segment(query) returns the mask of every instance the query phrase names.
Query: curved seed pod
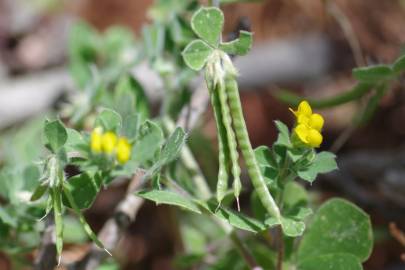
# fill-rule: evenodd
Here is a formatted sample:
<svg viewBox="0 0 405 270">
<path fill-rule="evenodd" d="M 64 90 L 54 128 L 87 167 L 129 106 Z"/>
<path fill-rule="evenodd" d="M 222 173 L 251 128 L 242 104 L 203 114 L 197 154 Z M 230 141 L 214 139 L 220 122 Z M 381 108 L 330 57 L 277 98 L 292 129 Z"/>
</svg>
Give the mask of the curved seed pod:
<svg viewBox="0 0 405 270">
<path fill-rule="evenodd" d="M 219 155 L 219 168 L 217 186 L 216 194 L 218 202 L 220 203 L 224 197 L 227 191 L 228 187 L 228 181 L 229 173 L 228 175 L 229 159 L 229 153 L 225 127 L 224 128 L 221 112 L 221 106 L 218 94 L 215 88 L 210 88 L 210 92 L 211 102 L 216 122 L 217 129 L 218 133 Z"/>
<path fill-rule="evenodd" d="M 250 142 L 244 118 L 239 95 L 237 82 L 233 76 L 228 76 L 226 79 L 226 89 L 228 96 L 231 113 L 232 116 L 237 139 L 242 153 L 245 160 L 249 175 L 253 185 L 263 205 L 269 213 L 279 220 L 281 220 L 281 217 L 279 209 L 275 202 L 266 185 L 253 151 Z"/>
<path fill-rule="evenodd" d="M 232 165 L 232 173 L 234 178 L 233 183 L 234 196 L 235 196 L 237 200 L 238 210 L 240 210 L 239 201 L 239 197 L 241 190 L 241 183 L 240 176 L 241 170 L 239 166 L 238 160 L 239 156 L 237 149 L 237 144 L 235 135 L 234 131 L 232 127 L 232 119 L 230 111 L 228 104 L 228 99 L 225 87 L 227 86 L 221 81 L 216 89 L 218 93 L 220 101 L 222 117 L 222 121 L 225 128 L 228 143 L 230 158 Z"/>
</svg>

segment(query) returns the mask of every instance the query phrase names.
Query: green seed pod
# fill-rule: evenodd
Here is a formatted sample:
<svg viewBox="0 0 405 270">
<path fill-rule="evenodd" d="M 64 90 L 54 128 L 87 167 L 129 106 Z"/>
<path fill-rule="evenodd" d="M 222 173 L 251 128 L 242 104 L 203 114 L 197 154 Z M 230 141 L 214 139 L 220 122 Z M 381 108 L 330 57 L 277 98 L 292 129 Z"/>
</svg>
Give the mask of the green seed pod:
<svg viewBox="0 0 405 270">
<path fill-rule="evenodd" d="M 266 185 L 263 177 L 260 171 L 259 166 L 255 157 L 254 152 L 251 146 L 244 118 L 239 95 L 238 86 L 234 76 L 227 76 L 226 81 L 226 91 L 228 95 L 230 109 L 238 142 L 242 153 L 245 160 L 249 175 L 253 185 L 263 205 L 269 213 L 279 220 L 281 219 L 280 211 Z"/>
<path fill-rule="evenodd" d="M 58 187 L 54 187 L 50 189 L 50 194 L 52 199 L 53 205 L 54 217 L 56 236 L 56 248 L 58 259 L 58 265 L 59 265 L 63 248 L 63 232 L 64 228 L 62 216 L 62 204 L 61 193 L 58 189 Z"/>
<path fill-rule="evenodd" d="M 232 164 L 232 173 L 234 178 L 233 183 L 234 196 L 235 196 L 237 200 L 238 210 L 240 210 L 239 201 L 239 197 L 241 190 L 241 183 L 240 176 L 241 170 L 239 166 L 238 160 L 239 156 L 237 149 L 237 143 L 234 131 L 232 127 L 232 119 L 230 111 L 228 104 L 228 99 L 225 87 L 227 87 L 221 81 L 216 89 L 219 95 L 221 108 L 222 118 L 223 124 L 225 128 L 228 144 L 231 162 Z"/>
<path fill-rule="evenodd" d="M 219 155 L 219 168 L 218 175 L 217 188 L 216 193 L 218 202 L 220 203 L 224 197 L 227 191 L 228 187 L 228 181 L 229 175 L 228 171 L 229 165 L 229 152 L 226 131 L 225 126 L 224 128 L 221 112 L 221 106 L 218 94 L 218 90 L 210 88 L 210 92 L 211 102 L 216 122 L 217 129 L 218 133 Z"/>
</svg>

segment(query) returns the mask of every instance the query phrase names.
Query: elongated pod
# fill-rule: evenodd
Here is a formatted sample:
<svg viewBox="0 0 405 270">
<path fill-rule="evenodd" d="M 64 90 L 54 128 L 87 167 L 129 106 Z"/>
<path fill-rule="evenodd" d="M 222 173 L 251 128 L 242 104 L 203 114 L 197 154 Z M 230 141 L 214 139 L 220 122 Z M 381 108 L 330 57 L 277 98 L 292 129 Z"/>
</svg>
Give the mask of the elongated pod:
<svg viewBox="0 0 405 270">
<path fill-rule="evenodd" d="M 240 100 L 237 82 L 234 76 L 228 75 L 226 79 L 226 91 L 228 95 L 230 109 L 238 142 L 242 153 L 245 160 L 249 175 L 253 185 L 263 205 L 269 213 L 279 220 L 281 219 L 279 208 L 277 206 L 265 183 L 264 179 L 260 171 L 259 166 L 255 157 L 254 152 L 251 146 L 244 118 Z"/>
<path fill-rule="evenodd" d="M 62 203 L 61 194 L 60 190 L 57 189 L 60 187 L 53 187 L 50 189 L 50 193 L 52 200 L 53 204 L 54 218 L 55 225 L 56 239 L 56 248 L 58 259 L 58 265 L 59 265 L 63 248 L 63 234 L 64 226 L 62 216 Z"/>
<path fill-rule="evenodd" d="M 223 124 L 225 128 L 229 150 L 230 158 L 232 166 L 232 173 L 234 178 L 233 183 L 234 196 L 236 197 L 238 206 L 238 210 L 240 209 L 239 204 L 239 196 L 241 191 L 241 187 L 240 172 L 241 172 L 238 161 L 239 155 L 237 149 L 237 143 L 234 131 L 232 127 L 232 119 L 230 111 L 228 104 L 228 99 L 226 89 L 225 90 L 226 85 L 221 81 L 216 88 L 219 96 Z"/>
<path fill-rule="evenodd" d="M 227 140 L 225 126 L 224 128 L 221 112 L 221 106 L 218 94 L 215 88 L 209 87 L 212 89 L 209 89 L 211 101 L 212 106 L 216 122 L 217 129 L 218 133 L 219 157 L 219 168 L 217 186 L 216 194 L 218 202 L 220 203 L 224 197 L 228 188 L 228 180 L 229 176 L 228 172 L 229 164 L 229 153 L 228 144 Z"/>
</svg>

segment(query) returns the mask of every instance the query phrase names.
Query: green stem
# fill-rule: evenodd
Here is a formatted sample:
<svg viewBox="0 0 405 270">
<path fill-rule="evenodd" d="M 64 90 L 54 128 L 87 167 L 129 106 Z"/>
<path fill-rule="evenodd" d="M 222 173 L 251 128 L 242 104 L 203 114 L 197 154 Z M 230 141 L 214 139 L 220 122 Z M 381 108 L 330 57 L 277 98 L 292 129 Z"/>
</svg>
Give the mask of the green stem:
<svg viewBox="0 0 405 270">
<path fill-rule="evenodd" d="M 244 118 L 238 90 L 238 85 L 234 77 L 227 77 L 226 90 L 228 95 L 231 114 L 234 121 L 234 127 L 241 151 L 244 157 L 250 178 L 255 189 L 263 205 L 270 214 L 279 220 L 281 219 L 281 215 L 274 199 L 270 193 L 267 187 L 263 177 L 260 171 L 259 166 L 250 143 L 249 137 Z"/>
<path fill-rule="evenodd" d="M 308 100 L 312 107 L 319 109 L 332 107 L 341 105 L 360 98 L 370 91 L 371 91 L 374 84 L 370 83 L 361 82 L 356 85 L 350 90 L 332 97 L 321 99 L 316 99 L 303 97 L 295 94 L 287 90 L 280 90 L 275 93 L 274 92 L 274 96 L 281 101 L 290 105 L 291 106 L 297 106 L 304 99 Z"/>
</svg>

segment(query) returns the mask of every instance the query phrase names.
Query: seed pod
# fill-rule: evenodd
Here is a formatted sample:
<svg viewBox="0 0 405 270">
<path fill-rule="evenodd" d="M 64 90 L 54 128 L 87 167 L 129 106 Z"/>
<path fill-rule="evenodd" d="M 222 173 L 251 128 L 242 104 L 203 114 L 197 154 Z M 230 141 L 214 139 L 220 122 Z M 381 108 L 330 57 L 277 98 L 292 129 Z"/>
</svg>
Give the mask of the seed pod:
<svg viewBox="0 0 405 270">
<path fill-rule="evenodd" d="M 239 156 L 237 149 L 237 143 L 234 131 L 232 127 L 232 119 L 230 111 L 228 104 L 228 99 L 225 87 L 227 87 L 221 81 L 216 89 L 219 95 L 222 118 L 222 121 L 225 128 L 228 143 L 230 158 L 232 166 L 232 173 L 234 178 L 233 183 L 234 196 L 235 196 L 237 200 L 238 210 L 240 210 L 239 201 L 239 197 L 241 190 L 241 185 L 240 174 L 241 170 L 239 166 L 238 160 Z"/>
<path fill-rule="evenodd" d="M 58 265 L 59 265 L 63 248 L 63 232 L 64 228 L 62 216 L 62 205 L 61 192 L 57 189 L 60 187 L 52 187 L 50 191 L 51 191 L 50 194 L 52 199 L 53 205 L 54 217 L 56 236 L 56 248 L 58 259 Z"/>
<path fill-rule="evenodd" d="M 263 205 L 270 214 L 279 220 L 281 219 L 280 211 L 275 202 L 266 185 L 263 177 L 260 171 L 259 166 L 255 157 L 254 152 L 251 146 L 245 122 L 241 105 L 240 100 L 237 82 L 233 76 L 227 76 L 226 81 L 226 91 L 228 96 L 230 109 L 234 125 L 236 136 L 243 156 L 245 160 L 249 175 L 253 185 Z"/>
<path fill-rule="evenodd" d="M 225 127 L 224 128 L 221 112 L 221 106 L 218 94 L 218 90 L 210 88 L 210 92 L 211 102 L 216 122 L 217 129 L 218 133 L 219 157 L 219 168 L 218 175 L 217 188 L 216 193 L 218 202 L 220 203 L 224 197 L 227 191 L 228 187 L 228 179 L 229 175 L 228 171 L 229 165 L 229 152 L 227 139 Z"/>
</svg>

